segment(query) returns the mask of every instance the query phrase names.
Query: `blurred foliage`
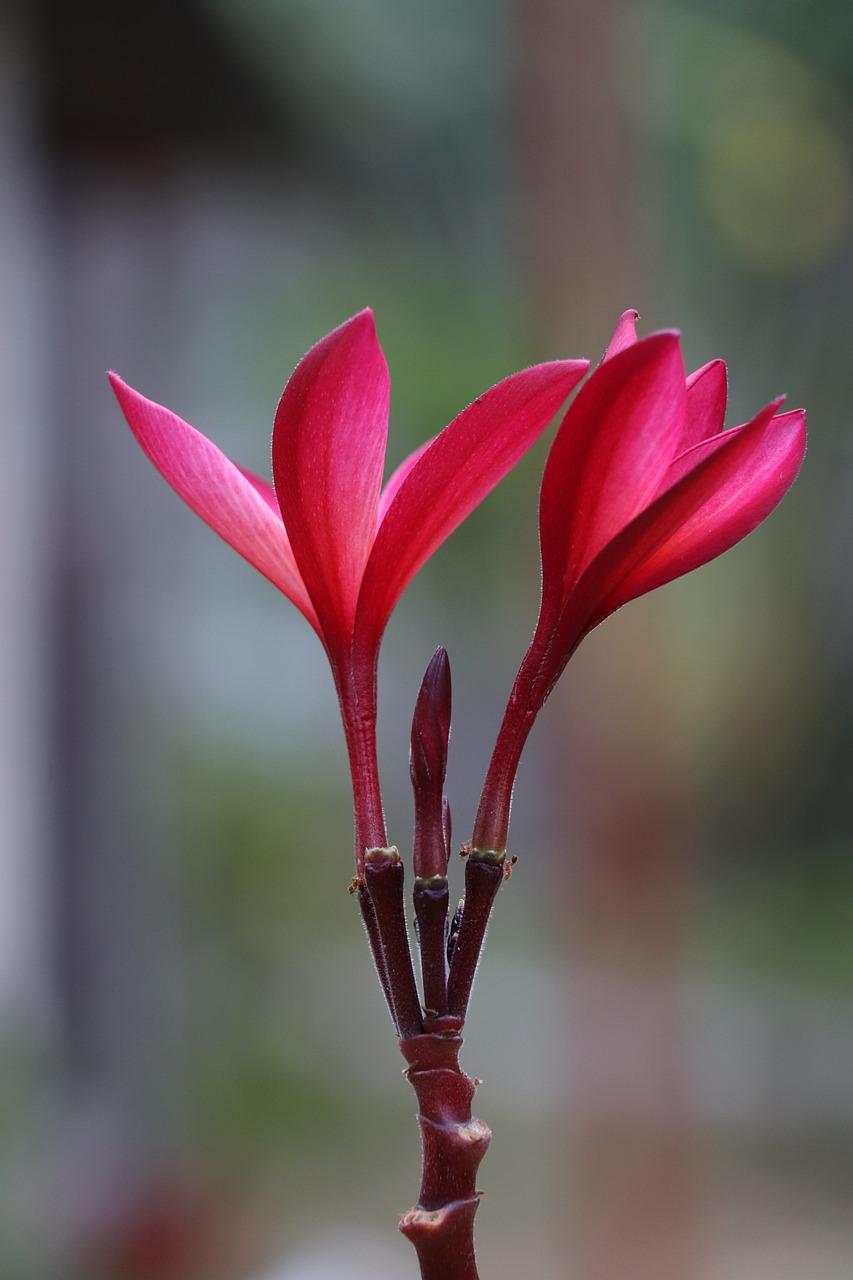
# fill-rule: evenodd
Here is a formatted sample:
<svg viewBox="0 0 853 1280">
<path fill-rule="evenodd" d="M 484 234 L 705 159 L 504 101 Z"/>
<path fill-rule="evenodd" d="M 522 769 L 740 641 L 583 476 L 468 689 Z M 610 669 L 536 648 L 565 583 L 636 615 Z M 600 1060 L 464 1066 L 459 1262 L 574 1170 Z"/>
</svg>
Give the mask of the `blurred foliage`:
<svg viewBox="0 0 853 1280">
<path fill-rule="evenodd" d="M 837 81 L 840 87 L 849 92 L 853 70 L 853 13 L 848 5 L 837 0 L 815 4 L 813 0 L 678 0 L 679 8 L 711 17 L 754 32 L 762 37 L 777 40 L 813 62 L 820 73 Z"/>
<path fill-rule="evenodd" d="M 850 905 L 853 900 L 853 868 L 847 848 L 812 850 L 807 861 L 795 853 L 786 855 L 775 846 L 757 855 L 755 849 L 733 851 L 707 875 L 697 920 L 698 930 L 693 949 L 697 963 L 719 976 L 777 989 L 812 990 L 848 997 L 853 993 L 853 932 L 850 927 Z"/>
</svg>

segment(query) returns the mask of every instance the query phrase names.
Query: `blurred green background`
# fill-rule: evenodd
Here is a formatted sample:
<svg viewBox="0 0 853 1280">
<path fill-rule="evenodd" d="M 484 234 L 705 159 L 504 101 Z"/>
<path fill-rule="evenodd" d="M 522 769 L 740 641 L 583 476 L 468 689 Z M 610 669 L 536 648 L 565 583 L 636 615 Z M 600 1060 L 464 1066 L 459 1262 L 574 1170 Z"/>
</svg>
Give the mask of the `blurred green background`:
<svg viewBox="0 0 853 1280">
<path fill-rule="evenodd" d="M 372 305 L 392 376 L 391 467 L 486 387 L 524 364 L 558 356 L 600 358 L 621 310 L 637 307 L 643 332 L 678 325 L 689 369 L 719 355 L 729 363 L 731 426 L 780 393 L 809 410 L 810 448 L 800 481 L 766 526 L 720 561 L 630 607 L 587 640 L 538 725 L 519 777 L 510 844 L 520 864 L 498 903 L 474 997 L 463 1065 L 485 1080 L 476 1108 L 494 1130 L 477 1230 L 484 1278 L 555 1280 L 846 1280 L 853 1272 L 853 666 L 851 385 L 853 376 L 853 8 L 839 0 L 517 0 L 175 0 L 43 1 L 0 6 L 0 356 L 3 432 L 0 687 L 0 1270 L 14 1280 L 382 1280 L 415 1274 L 415 1258 L 394 1222 L 418 1195 L 415 1110 L 350 897 L 351 803 L 336 705 L 322 650 L 301 617 L 176 501 L 134 444 L 108 391 L 108 366 L 206 432 L 235 460 L 267 473 L 272 415 L 284 382 L 305 349 L 358 308 Z M 466 840 L 504 701 L 536 618 L 536 498 L 544 441 L 423 571 L 392 619 L 382 652 L 380 746 L 390 832 L 403 850 L 411 840 L 406 748 L 417 683 L 437 643 L 449 648 L 456 687 L 449 788 L 458 840 Z"/>
</svg>

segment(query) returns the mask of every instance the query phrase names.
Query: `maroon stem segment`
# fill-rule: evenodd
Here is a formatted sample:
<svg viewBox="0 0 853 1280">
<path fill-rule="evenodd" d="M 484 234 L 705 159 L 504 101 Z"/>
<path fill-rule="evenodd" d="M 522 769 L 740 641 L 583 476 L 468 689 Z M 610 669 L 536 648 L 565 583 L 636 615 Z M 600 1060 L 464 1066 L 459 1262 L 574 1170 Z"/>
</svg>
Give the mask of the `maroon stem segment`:
<svg viewBox="0 0 853 1280">
<path fill-rule="evenodd" d="M 422 972 L 424 1013 L 428 1017 L 435 1017 L 447 1014 L 446 944 L 445 940 L 449 898 L 448 882 L 445 876 L 435 876 L 429 880 L 415 879 L 413 897 Z"/>
<path fill-rule="evenodd" d="M 492 1135 L 487 1125 L 470 1114 L 476 1084 L 458 1066 L 458 1055 L 462 1043 L 460 1019 L 446 1017 L 426 1020 L 429 1032 L 400 1042 L 401 1050 L 409 1065 L 406 1073 L 413 1086 L 419 1103 L 418 1121 L 422 1135 L 423 1155 L 422 1182 L 418 1204 L 401 1217 L 400 1228 L 417 1250 L 422 1280 L 479 1280 L 474 1253 L 473 1225 L 480 1195 L 476 1187 L 476 1173 Z"/>
<path fill-rule="evenodd" d="M 380 978 L 398 1035 L 404 1038 L 415 1036 L 422 1030 L 421 1007 L 412 965 L 403 895 L 404 870 L 397 848 L 393 847 L 368 849 L 364 856 L 363 889 L 369 897 L 370 909 L 368 914 L 361 893 L 362 910 Z"/>
<path fill-rule="evenodd" d="M 379 925 L 371 897 L 362 877 L 362 881 L 354 880 L 349 893 L 356 893 L 363 924 L 384 996 L 396 1030 L 399 1036 L 399 1029 L 395 1007 L 394 996 L 388 974 L 388 968 L 382 939 L 379 932 Z"/>
<path fill-rule="evenodd" d="M 448 978 L 448 1010 L 463 1023 L 490 915 L 496 894 L 505 877 L 506 855 L 488 850 L 472 849 L 466 864 L 464 905 Z"/>
</svg>

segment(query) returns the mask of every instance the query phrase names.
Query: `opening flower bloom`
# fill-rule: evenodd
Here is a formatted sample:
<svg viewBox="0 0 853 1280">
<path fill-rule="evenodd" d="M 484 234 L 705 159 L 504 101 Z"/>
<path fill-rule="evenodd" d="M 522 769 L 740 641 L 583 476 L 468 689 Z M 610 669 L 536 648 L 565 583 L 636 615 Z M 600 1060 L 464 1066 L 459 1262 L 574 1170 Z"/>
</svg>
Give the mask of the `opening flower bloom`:
<svg viewBox="0 0 853 1280">
<path fill-rule="evenodd" d="M 406 459 L 382 489 L 389 410 L 389 376 L 370 310 L 365 310 L 330 333 L 307 353 L 288 382 L 276 412 L 272 443 L 273 485 L 233 464 L 205 437 L 167 409 L 138 394 L 113 374 L 110 379 L 126 418 L 144 451 L 171 486 L 209 526 L 280 589 L 303 613 L 326 647 L 340 701 L 352 772 L 356 814 L 356 862 L 360 872 L 365 848 L 386 844 L 375 753 L 376 667 L 381 635 L 397 600 L 425 561 L 508 472 L 542 432 L 588 367 L 586 361 L 560 361 L 535 366 L 509 377 L 478 398 L 437 437 Z"/>
<path fill-rule="evenodd" d="M 587 633 L 625 603 L 710 561 L 746 536 L 773 510 L 794 481 L 805 452 L 805 411 L 778 412 L 780 399 L 771 403 L 746 424 L 724 431 L 727 374 L 723 362 L 716 359 L 686 378 L 677 333 L 662 332 L 637 340 L 635 311 L 624 313 L 603 361 L 580 390 L 564 417 L 547 460 L 540 497 L 541 607 L 535 634 L 515 680 L 483 792 L 474 831 L 474 847 L 499 851 L 505 848 L 513 782 L 523 746 L 537 714 L 575 649 Z"/>
</svg>

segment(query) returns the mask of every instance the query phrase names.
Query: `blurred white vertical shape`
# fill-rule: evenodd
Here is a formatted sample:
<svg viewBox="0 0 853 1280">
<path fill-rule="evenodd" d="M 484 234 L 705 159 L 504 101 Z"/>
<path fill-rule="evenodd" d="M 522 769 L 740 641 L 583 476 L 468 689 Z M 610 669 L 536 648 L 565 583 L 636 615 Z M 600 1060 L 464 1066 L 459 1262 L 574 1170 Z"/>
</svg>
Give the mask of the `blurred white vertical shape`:
<svg viewBox="0 0 853 1280">
<path fill-rule="evenodd" d="M 58 202 L 57 292 L 62 342 L 60 379 L 63 530 L 59 552 L 64 686 L 62 844 L 57 898 L 59 974 L 68 1047 L 82 1092 L 99 1112 L 106 1142 L 142 1143 L 155 1151 L 181 1149 L 183 1109 L 183 960 L 177 915 L 172 722 L 157 699 L 158 671 L 173 656 L 169 631 L 171 591 L 181 579 L 182 566 L 167 567 L 177 505 L 142 465 L 145 483 L 137 485 L 136 464 L 143 463 L 110 394 L 105 369 L 132 365 L 131 352 L 148 352 L 149 367 L 163 367 L 163 347 L 151 336 L 182 311 L 185 287 L 175 226 L 174 194 L 168 178 L 136 179 L 132 167 L 70 157 L 64 168 Z M 158 530 L 159 499 L 164 500 L 162 526 Z"/>
<path fill-rule="evenodd" d="M 40 187 L 33 165 L 30 141 L 32 73 L 26 32 L 7 6 L 0 10 L 0 389 L 0 754 L 0 1020 L 24 1015 L 29 1024 L 47 1017 L 48 967 L 45 951 L 47 903 L 45 890 L 49 818 L 46 732 L 49 677 L 47 618 L 51 509 L 44 394 L 45 371 L 39 367 L 44 350 L 44 226 Z"/>
<path fill-rule="evenodd" d="M 350 1232 L 336 1231 L 306 1247 L 280 1266 L 264 1272 L 260 1280 L 337 1280 L 344 1275 L 350 1280 L 392 1280 L 402 1274 L 410 1274 L 413 1262 L 398 1245 L 402 1243 L 355 1229 Z"/>
</svg>

